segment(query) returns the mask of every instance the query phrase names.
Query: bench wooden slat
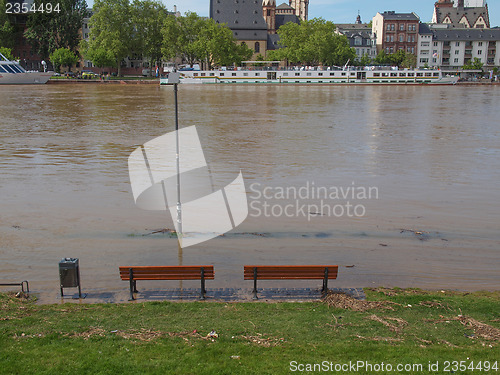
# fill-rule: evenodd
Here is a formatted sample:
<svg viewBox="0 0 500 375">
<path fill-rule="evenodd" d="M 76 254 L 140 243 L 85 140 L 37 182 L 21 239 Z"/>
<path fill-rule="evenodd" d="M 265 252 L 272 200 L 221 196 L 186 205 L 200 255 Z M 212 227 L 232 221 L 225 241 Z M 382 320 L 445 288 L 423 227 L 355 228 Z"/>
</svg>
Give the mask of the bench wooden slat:
<svg viewBox="0 0 500 375">
<path fill-rule="evenodd" d="M 141 280 L 201 280 L 201 298 L 204 298 L 205 291 L 205 280 L 210 279 L 214 279 L 214 267 L 211 265 L 191 265 L 187 266 L 120 266 L 119 269 L 120 276 L 123 281 L 130 281 L 130 290 L 131 300 L 135 299 L 132 293 L 137 292 L 136 287 L 136 281 Z M 132 278 L 130 277 L 132 272 Z"/>
<path fill-rule="evenodd" d="M 254 278 L 254 268 L 257 268 L 257 279 L 264 279 L 324 279 L 325 273 L 325 268 L 328 268 L 328 279 L 336 279 L 338 274 L 338 266 L 334 265 L 320 265 L 298 266 L 278 266 L 256 265 L 244 266 L 244 279 L 246 280 Z"/>
<path fill-rule="evenodd" d="M 336 279 L 338 274 L 338 265 L 244 265 L 244 280 L 254 280 L 254 290 L 253 288 L 254 299 L 258 299 L 257 294 L 257 279 L 268 280 L 279 280 L 290 279 L 294 280 L 305 279 L 323 279 L 323 286 L 322 290 L 325 294 L 328 289 L 328 279 Z"/>
</svg>

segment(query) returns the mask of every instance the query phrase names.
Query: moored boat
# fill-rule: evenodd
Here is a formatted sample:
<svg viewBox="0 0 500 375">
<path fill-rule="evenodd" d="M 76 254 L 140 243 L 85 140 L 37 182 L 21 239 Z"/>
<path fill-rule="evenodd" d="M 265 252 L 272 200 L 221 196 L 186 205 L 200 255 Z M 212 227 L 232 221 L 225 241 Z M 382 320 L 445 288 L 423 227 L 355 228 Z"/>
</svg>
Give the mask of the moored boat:
<svg viewBox="0 0 500 375">
<path fill-rule="evenodd" d="M 400 69 L 393 67 L 347 67 L 343 68 L 333 67 L 307 67 L 309 68 L 291 69 L 265 68 L 259 69 L 238 68 L 234 70 L 221 69 L 219 70 L 181 71 L 180 83 L 187 84 L 201 84 L 205 83 L 220 84 L 267 84 L 271 83 L 280 84 L 449 84 L 454 84 L 458 82 L 459 77 L 446 75 L 440 70 L 418 69 Z M 167 84 L 167 78 L 162 78 L 159 84 Z"/>
<path fill-rule="evenodd" d="M 50 78 L 53 74 L 53 72 L 37 72 L 27 71 L 17 62 L 8 60 L 5 56 L 0 53 L 0 84 L 45 84 Z"/>
</svg>

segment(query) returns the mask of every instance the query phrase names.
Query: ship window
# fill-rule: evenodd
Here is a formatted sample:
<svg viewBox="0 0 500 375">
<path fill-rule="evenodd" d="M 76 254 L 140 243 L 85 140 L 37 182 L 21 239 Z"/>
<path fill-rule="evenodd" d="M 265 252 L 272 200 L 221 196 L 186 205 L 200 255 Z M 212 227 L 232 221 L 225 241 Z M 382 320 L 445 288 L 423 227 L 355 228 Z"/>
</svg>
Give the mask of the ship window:
<svg viewBox="0 0 500 375">
<path fill-rule="evenodd" d="M 295 76 L 300 76 L 300 73 L 295 73 Z"/>
<path fill-rule="evenodd" d="M 344 72 L 341 73 L 342 76 L 346 76 L 346 73 Z"/>
<path fill-rule="evenodd" d="M 400 73 L 399 76 L 402 77 L 406 77 L 406 73 Z"/>
<path fill-rule="evenodd" d="M 397 73 L 391 73 L 390 76 L 393 77 L 397 77 Z"/>
<path fill-rule="evenodd" d="M 313 75 L 309 72 L 305 74 L 308 76 L 310 76 Z"/>
<path fill-rule="evenodd" d="M 335 76 L 335 73 L 334 72 L 330 72 L 330 76 Z"/>
<path fill-rule="evenodd" d="M 215 73 L 210 73 L 210 76 L 215 76 Z"/>
<path fill-rule="evenodd" d="M 283 73 L 283 76 L 288 76 L 288 73 L 284 72 L 286 73 Z"/>
<path fill-rule="evenodd" d="M 439 73 L 433 73 L 434 78 L 435 77 L 439 77 Z"/>
<path fill-rule="evenodd" d="M 4 65 L 4 67 L 7 71 L 9 73 L 16 73 L 12 68 L 12 67 L 8 65 Z"/>
<path fill-rule="evenodd" d="M 232 76 L 236 76 L 237 74 L 236 73 L 232 73 Z"/>
<path fill-rule="evenodd" d="M 323 76 L 323 73 L 319 72 L 321 73 L 318 73 L 318 76 Z"/>
<path fill-rule="evenodd" d="M 260 76 L 260 73 L 255 73 L 255 76 Z"/>
<path fill-rule="evenodd" d="M 6 73 L 6 71 L 0 64 L 0 73 Z"/>
<path fill-rule="evenodd" d="M 243 76 L 247 77 L 248 75 L 248 73 L 243 73 Z"/>
<path fill-rule="evenodd" d="M 423 77 L 423 73 L 417 73 L 417 77 Z"/>
<path fill-rule="evenodd" d="M 198 76 L 198 73 L 196 73 L 192 74 L 196 77 Z"/>
<path fill-rule="evenodd" d="M 414 77 L 415 75 L 415 73 L 408 73 L 408 77 Z"/>
<path fill-rule="evenodd" d="M 376 77 L 380 77 L 380 73 L 374 73 L 373 76 Z"/>
<path fill-rule="evenodd" d="M 432 73 L 425 73 L 426 78 L 427 77 L 431 77 L 432 75 Z"/>
<path fill-rule="evenodd" d="M 223 76 L 225 75 L 225 73 L 221 73 L 218 75 Z"/>
</svg>

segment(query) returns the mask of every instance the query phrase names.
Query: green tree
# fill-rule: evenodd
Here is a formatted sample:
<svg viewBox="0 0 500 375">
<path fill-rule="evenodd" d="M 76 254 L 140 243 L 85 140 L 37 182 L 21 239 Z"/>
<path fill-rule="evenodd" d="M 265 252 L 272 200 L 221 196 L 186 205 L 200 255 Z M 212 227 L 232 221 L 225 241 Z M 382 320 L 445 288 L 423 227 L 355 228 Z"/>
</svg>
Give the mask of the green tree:
<svg viewBox="0 0 500 375">
<path fill-rule="evenodd" d="M 93 65 L 101 69 L 105 67 L 111 67 L 116 65 L 116 61 L 114 57 L 111 52 L 103 48 L 96 48 L 91 50 L 85 49 L 88 51 L 85 57 L 92 62 Z"/>
<path fill-rule="evenodd" d="M 464 70 L 481 70 L 481 72 L 484 65 L 480 59 L 476 57 L 474 60 L 469 63 L 464 65 L 462 68 Z"/>
<path fill-rule="evenodd" d="M 60 72 L 60 66 L 67 66 L 71 72 L 71 66 L 78 61 L 78 57 L 75 53 L 70 50 L 66 48 L 60 48 L 51 53 L 49 58 L 57 72 Z"/>
<path fill-rule="evenodd" d="M 203 62 L 210 68 L 215 65 L 224 65 L 241 64 L 241 61 L 250 58 L 254 52 L 244 44 L 238 45 L 230 29 L 225 25 L 218 24 L 212 19 L 207 19 L 200 17 L 194 13 L 188 13 L 183 17 L 175 17 L 170 15 L 165 19 L 164 26 L 162 30 L 163 38 L 163 45 L 161 50 L 165 58 L 170 59 L 181 58 L 189 64 L 193 64 L 199 62 Z"/>
<path fill-rule="evenodd" d="M 375 63 L 379 65 L 385 65 L 390 63 L 391 61 L 389 55 L 383 50 L 381 50 L 377 55 L 375 59 L 374 60 Z"/>
<path fill-rule="evenodd" d="M 25 32 L 25 36 L 30 43 L 41 57 L 46 58 L 57 49 L 62 48 L 67 48 L 76 53 L 82 36 L 80 32 L 84 18 L 88 16 L 87 8 L 87 4 L 85 0 L 37 0 L 36 5 L 43 6 L 46 10 L 49 3 L 52 8 L 53 12 L 35 12 L 28 15 L 27 28 Z M 59 13 L 56 9 L 60 9 Z"/>
<path fill-rule="evenodd" d="M 6 0 L 0 0 L 0 47 L 5 47 L 10 48 L 14 47 L 15 40 L 14 39 L 14 28 L 11 23 L 6 12 Z"/>
<path fill-rule="evenodd" d="M 331 22 L 320 18 L 315 18 L 308 21 L 303 21 L 299 24 L 292 23 L 288 23 L 280 27 L 278 31 L 280 38 L 281 51 L 277 53 L 272 53 L 273 57 L 279 56 L 287 60 L 292 63 L 297 63 L 313 65 L 321 64 L 328 65 L 343 65 L 349 61 L 354 62 L 355 56 L 355 50 L 349 47 L 349 43 L 346 36 L 337 34 L 335 25 Z"/>
<path fill-rule="evenodd" d="M 200 55 L 204 56 L 203 60 L 206 64 L 209 70 L 215 65 L 222 66 L 228 66 L 233 64 L 240 65 L 243 60 L 248 60 L 253 54 L 253 50 L 249 48 L 246 44 L 238 44 L 231 30 L 224 25 L 216 24 L 213 19 L 207 19 L 204 23 L 199 37 L 196 42 Z"/>
<path fill-rule="evenodd" d="M 417 65 L 417 56 L 413 54 L 409 53 L 406 53 L 405 57 L 401 64 L 401 67 L 406 68 L 415 68 Z"/>
<path fill-rule="evenodd" d="M 163 44 L 163 39 L 162 30 L 167 14 L 167 9 L 162 3 L 156 0 L 134 0 L 132 7 L 133 20 L 136 37 L 134 51 L 141 54 L 149 59 L 150 67 L 152 67 L 160 62 L 162 57 L 162 53 L 161 49 Z"/>
<path fill-rule="evenodd" d="M 166 19 L 162 28 L 163 40 L 163 45 L 162 50 L 163 56 L 169 59 L 180 57 L 190 65 L 205 58 L 202 48 L 200 48 L 200 43 L 199 39 L 203 28 L 206 21 L 193 12 L 188 12 L 184 17 L 176 17 L 170 14 Z"/>
<path fill-rule="evenodd" d="M 0 47 L 0 53 L 5 56 L 8 60 L 15 60 L 14 55 L 13 57 L 12 50 L 10 48 L 2 47 Z"/>
<path fill-rule="evenodd" d="M 93 9 L 94 13 L 90 20 L 91 30 L 88 43 L 84 52 L 84 56 L 94 56 L 97 50 L 102 49 L 108 52 L 114 59 L 114 65 L 118 70 L 118 75 L 121 75 L 121 63 L 123 59 L 132 53 L 136 35 L 132 18 L 132 9 L 129 0 L 95 0 Z"/>
<path fill-rule="evenodd" d="M 389 60 L 392 65 L 400 67 L 402 64 L 402 63 L 406 57 L 406 53 L 405 51 L 401 49 L 396 52 L 389 55 Z"/>
<path fill-rule="evenodd" d="M 366 66 L 371 64 L 372 62 L 372 61 L 371 57 L 367 54 L 366 53 L 362 55 L 361 58 L 357 58 L 356 63 L 360 66 Z"/>
</svg>

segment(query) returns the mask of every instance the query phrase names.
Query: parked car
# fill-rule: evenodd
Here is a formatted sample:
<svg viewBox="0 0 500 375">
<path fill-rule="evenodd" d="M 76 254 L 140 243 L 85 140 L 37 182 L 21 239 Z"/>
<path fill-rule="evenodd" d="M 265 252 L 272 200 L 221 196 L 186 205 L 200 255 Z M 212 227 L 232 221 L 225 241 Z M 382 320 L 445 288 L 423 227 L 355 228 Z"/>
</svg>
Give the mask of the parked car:
<svg viewBox="0 0 500 375">
<path fill-rule="evenodd" d="M 81 75 L 82 78 L 85 79 L 99 78 L 99 75 L 93 72 L 89 71 L 83 71 Z"/>
</svg>

